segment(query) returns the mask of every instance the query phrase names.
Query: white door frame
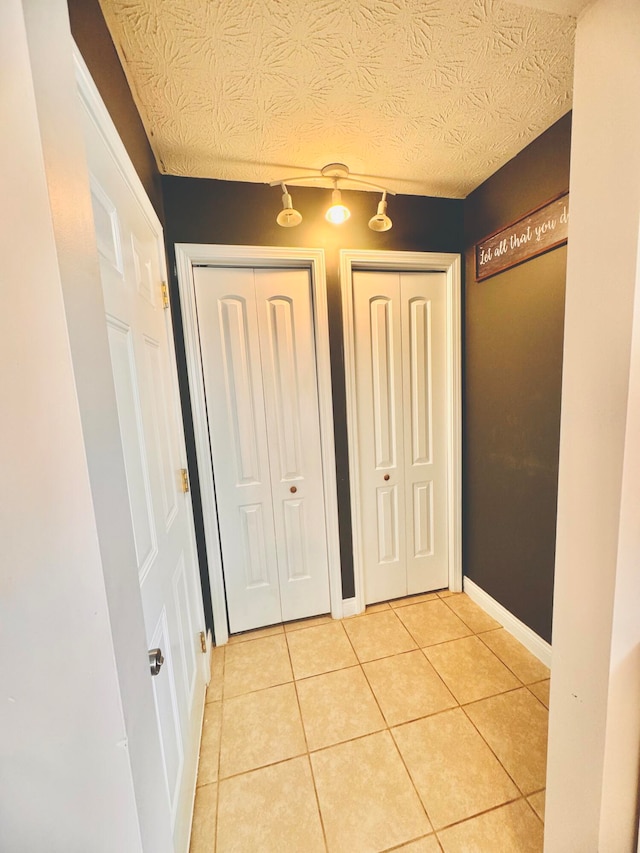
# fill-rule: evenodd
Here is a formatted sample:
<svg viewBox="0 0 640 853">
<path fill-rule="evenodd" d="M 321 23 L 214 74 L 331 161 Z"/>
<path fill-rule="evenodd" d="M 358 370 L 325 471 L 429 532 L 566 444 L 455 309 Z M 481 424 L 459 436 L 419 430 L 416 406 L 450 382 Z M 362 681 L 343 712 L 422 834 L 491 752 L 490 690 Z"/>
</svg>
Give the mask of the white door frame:
<svg viewBox="0 0 640 853">
<path fill-rule="evenodd" d="M 228 631 L 221 548 L 216 520 L 217 514 L 209 437 L 203 373 L 200 353 L 193 273 L 193 265 L 241 266 L 277 268 L 302 267 L 309 269 L 312 294 L 323 472 L 331 614 L 335 618 L 342 618 L 343 612 L 338 524 L 338 516 L 332 395 L 324 250 L 252 246 L 185 244 L 177 243 L 176 248 L 176 268 L 181 302 L 187 366 L 204 521 L 204 527 L 214 620 L 214 638 L 217 646 L 228 642 Z"/>
<path fill-rule="evenodd" d="M 355 351 L 353 333 L 353 299 L 352 276 L 353 270 L 444 272 L 446 277 L 446 404 L 448 507 L 449 588 L 453 591 L 462 591 L 462 551 L 461 428 L 461 335 L 460 314 L 461 260 L 458 254 L 356 250 L 341 250 L 340 255 L 340 278 L 342 294 L 347 422 L 348 439 L 355 596 L 344 606 L 351 615 L 365 610 L 364 590 L 365 586 L 362 553 L 362 522 L 360 512 L 360 475 L 355 372 Z"/>
</svg>

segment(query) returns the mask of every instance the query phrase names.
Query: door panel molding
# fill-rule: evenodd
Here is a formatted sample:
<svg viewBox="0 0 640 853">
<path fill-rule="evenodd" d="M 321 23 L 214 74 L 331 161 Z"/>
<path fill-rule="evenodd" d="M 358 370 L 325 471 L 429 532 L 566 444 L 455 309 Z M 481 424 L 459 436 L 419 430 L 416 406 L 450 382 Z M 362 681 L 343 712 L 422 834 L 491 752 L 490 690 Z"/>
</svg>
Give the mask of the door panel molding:
<svg viewBox="0 0 640 853">
<path fill-rule="evenodd" d="M 193 267 L 203 265 L 238 267 L 243 266 L 269 268 L 305 268 L 310 271 L 315 339 L 325 515 L 326 519 L 331 611 L 333 618 L 341 618 L 344 614 L 342 602 L 332 397 L 324 252 L 320 249 L 296 249 L 275 247 L 177 243 L 175 247 L 177 275 L 180 295 L 188 375 L 203 509 L 205 537 L 211 585 L 215 643 L 219 645 L 228 642 L 228 633 L 221 549 L 216 520 L 217 515 L 207 421 L 204 379 L 200 355 Z"/>
<path fill-rule="evenodd" d="M 356 373 L 354 333 L 354 310 L 352 280 L 354 270 L 441 272 L 446 274 L 446 398 L 448 495 L 447 500 L 449 572 L 449 586 L 452 591 L 462 591 L 462 543 L 461 434 L 461 317 L 460 312 L 461 264 L 460 255 L 449 253 L 437 253 L 343 250 L 340 253 L 340 273 L 343 323 L 348 436 L 355 593 L 354 599 L 344 603 L 345 614 L 353 615 L 365 610 L 363 553 L 358 428 L 357 423 Z"/>
</svg>

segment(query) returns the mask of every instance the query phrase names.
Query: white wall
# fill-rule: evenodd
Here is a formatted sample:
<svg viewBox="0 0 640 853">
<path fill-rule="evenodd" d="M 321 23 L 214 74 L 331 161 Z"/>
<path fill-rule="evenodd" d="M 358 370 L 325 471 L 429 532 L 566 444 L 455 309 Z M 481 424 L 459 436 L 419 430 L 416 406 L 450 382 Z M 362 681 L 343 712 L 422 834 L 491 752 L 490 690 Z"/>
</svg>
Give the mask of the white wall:
<svg viewBox="0 0 640 853">
<path fill-rule="evenodd" d="M 2 310 L 0 314 L 0 369 L 2 377 L 2 411 L 0 540 L 2 544 L 0 624 L 0 849 L 6 852 L 140 850 L 131 775 L 85 455 L 38 126 L 21 3 L 5 0 L 0 17 L 0 77 L 12 83 L 0 88 L 3 131 L 0 135 L 0 182 L 3 199 L 3 222 L 0 232 L 0 255 L 2 259 Z"/>
<path fill-rule="evenodd" d="M 571 156 L 571 218 L 569 234 L 560 459 L 545 851 L 549 853 L 621 853 L 635 849 L 640 745 L 640 325 L 638 266 L 640 215 L 640 4 L 635 0 L 597 0 L 578 18 L 574 87 L 573 138 Z"/>
<path fill-rule="evenodd" d="M 171 831 L 169 812 L 160 806 L 167 798 L 151 683 L 149 675 L 143 615 L 120 436 L 96 250 L 85 150 L 72 59 L 72 44 L 66 0 L 23 0 L 36 104 L 65 311 L 97 529 L 115 658 L 141 832 L 145 849 L 160 853 L 170 847 Z"/>
<path fill-rule="evenodd" d="M 12 83 L 0 86 L 0 184 L 2 188 L 0 354 L 2 405 L 0 543 L 0 849 L 5 853 L 135 853 L 142 850 L 163 853 L 171 847 L 169 815 L 159 805 L 165 798 L 133 545 L 97 262 L 88 183 L 71 56 L 71 41 L 65 0 L 5 0 L 0 6 L 0 79 Z"/>
</svg>

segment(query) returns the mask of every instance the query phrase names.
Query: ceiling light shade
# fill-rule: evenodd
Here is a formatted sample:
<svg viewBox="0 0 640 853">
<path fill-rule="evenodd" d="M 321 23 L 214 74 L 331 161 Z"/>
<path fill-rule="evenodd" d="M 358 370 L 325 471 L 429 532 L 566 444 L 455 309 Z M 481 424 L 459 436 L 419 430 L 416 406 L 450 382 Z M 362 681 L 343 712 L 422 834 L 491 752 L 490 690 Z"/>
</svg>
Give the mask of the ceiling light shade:
<svg viewBox="0 0 640 853">
<path fill-rule="evenodd" d="M 282 200 L 283 208 L 279 213 L 276 220 L 278 225 L 285 227 L 294 227 L 301 223 L 302 219 L 302 215 L 297 210 L 293 209 L 291 196 L 288 192 L 285 185 L 282 183 L 283 193 Z"/>
<path fill-rule="evenodd" d="M 336 187 L 332 193 L 332 204 L 327 211 L 325 215 L 326 220 L 333 224 L 343 224 L 350 216 L 350 212 L 348 208 L 342 204 L 341 191 Z"/>
<path fill-rule="evenodd" d="M 392 226 L 392 221 L 386 214 L 387 205 L 386 198 L 386 192 L 384 192 L 381 201 L 378 203 L 377 212 L 369 221 L 368 226 L 370 229 L 378 232 L 382 232 L 390 230 Z"/>
</svg>

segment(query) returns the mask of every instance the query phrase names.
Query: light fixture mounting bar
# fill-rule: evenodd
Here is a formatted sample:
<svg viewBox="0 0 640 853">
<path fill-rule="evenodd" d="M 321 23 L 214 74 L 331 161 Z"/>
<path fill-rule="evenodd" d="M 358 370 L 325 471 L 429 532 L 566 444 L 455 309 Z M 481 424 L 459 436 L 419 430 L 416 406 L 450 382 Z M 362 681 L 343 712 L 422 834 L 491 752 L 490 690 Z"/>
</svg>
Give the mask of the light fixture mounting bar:
<svg viewBox="0 0 640 853">
<path fill-rule="evenodd" d="M 320 169 L 316 175 L 310 174 L 294 176 L 288 178 L 276 180 L 269 183 L 271 187 L 283 184 L 293 184 L 302 182 L 329 181 L 336 185 L 336 183 L 345 183 L 359 185 L 378 192 L 386 192 L 388 195 L 395 196 L 395 192 L 385 187 L 363 179 L 359 177 L 351 177 L 349 169 L 346 165 L 339 163 L 331 163 Z"/>
</svg>

